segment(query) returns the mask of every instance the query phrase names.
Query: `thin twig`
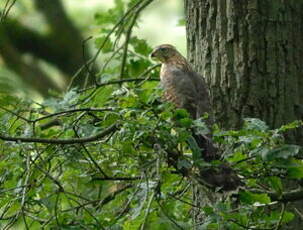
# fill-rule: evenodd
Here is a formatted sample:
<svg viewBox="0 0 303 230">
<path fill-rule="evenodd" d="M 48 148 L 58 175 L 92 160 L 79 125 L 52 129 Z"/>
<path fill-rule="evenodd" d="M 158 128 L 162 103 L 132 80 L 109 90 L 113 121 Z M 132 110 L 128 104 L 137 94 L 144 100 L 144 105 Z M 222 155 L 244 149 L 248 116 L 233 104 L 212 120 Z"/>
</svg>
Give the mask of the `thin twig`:
<svg viewBox="0 0 303 230">
<path fill-rule="evenodd" d="M 76 144 L 92 142 L 96 141 L 101 138 L 117 130 L 118 126 L 119 125 L 114 124 L 93 136 L 80 138 L 59 139 L 39 138 L 16 137 L 15 137 L 3 135 L 0 134 L 0 139 L 6 141 L 26 143 L 40 143 L 59 144 Z"/>
<path fill-rule="evenodd" d="M 151 205 L 154 199 L 155 195 L 155 191 L 153 191 L 148 202 L 144 217 L 143 221 L 141 225 L 140 230 L 144 230 L 146 225 L 149 214 L 150 213 Z"/>
<path fill-rule="evenodd" d="M 127 11 L 115 25 L 107 35 L 94 56 L 85 64 L 89 65 L 93 65 L 101 52 L 103 48 L 108 41 L 110 37 L 119 26 L 124 24 L 127 20 L 126 19 L 132 12 L 133 11 L 141 4 L 141 1 L 139 1 Z"/>
<path fill-rule="evenodd" d="M 77 109 L 72 109 L 63 111 L 50 114 L 47 115 L 36 119 L 34 120 L 29 120 L 32 122 L 36 122 L 52 117 L 56 116 L 60 116 L 72 113 L 79 112 L 97 112 L 112 111 L 115 109 L 111 108 L 79 108 Z"/>
<path fill-rule="evenodd" d="M 106 181 L 130 181 L 139 180 L 142 178 L 138 176 L 136 177 L 104 177 L 106 178 L 96 177 L 92 178 L 93 181 L 97 180 Z"/>
<path fill-rule="evenodd" d="M 284 203 L 282 203 L 282 207 L 281 212 L 278 223 L 277 224 L 275 228 L 273 229 L 275 230 L 279 230 L 281 228 L 283 219 L 285 212 L 286 208 L 286 204 Z"/>
<path fill-rule="evenodd" d="M 168 215 L 167 214 L 164 210 L 164 206 L 163 208 L 162 203 L 161 205 L 158 199 L 157 202 L 163 214 L 177 227 L 182 230 L 184 230 L 184 228 L 178 224 L 175 220 Z"/>
<path fill-rule="evenodd" d="M 27 122 L 29 123 L 33 122 L 31 120 L 26 118 L 22 116 L 21 116 L 15 112 L 4 107 L 0 106 L 0 110 L 1 109 L 7 112 L 12 114 L 18 118 Z"/>
<path fill-rule="evenodd" d="M 26 164 L 26 176 L 24 182 L 24 186 L 22 190 L 21 206 L 21 210 L 23 219 L 24 225 L 27 230 L 29 229 L 25 216 L 25 203 L 26 198 L 27 188 L 29 188 L 29 186 L 27 186 L 31 172 L 30 171 L 30 158 L 31 158 L 30 154 L 27 155 Z"/>
<path fill-rule="evenodd" d="M 8 15 L 11 9 L 16 2 L 16 0 L 13 0 L 11 4 L 12 5 L 8 5 L 10 1 L 11 0 L 7 0 L 6 4 L 5 5 L 4 9 L 1 15 L 0 22 L 1 23 Z"/>
<path fill-rule="evenodd" d="M 126 33 L 125 41 L 123 53 L 121 65 L 120 75 L 120 79 L 124 79 L 123 78 L 126 64 L 128 52 L 129 39 L 130 40 L 133 28 L 142 10 L 150 4 L 153 0 L 148 0 L 140 6 L 136 11 L 133 17 L 128 29 Z"/>
<path fill-rule="evenodd" d="M 98 164 L 88 150 L 82 142 L 81 144 L 80 144 L 82 148 L 83 148 L 91 162 L 92 162 L 101 174 L 106 178 L 108 177 L 107 175 Z M 77 137 L 80 138 L 80 137 L 75 128 L 74 127 L 74 131 Z"/>
<path fill-rule="evenodd" d="M 93 89 L 97 87 L 101 87 L 109 85 L 125 83 L 126 82 L 137 82 L 144 81 L 147 79 L 145 78 L 130 78 L 126 79 L 114 80 L 103 83 L 99 83 L 98 86 L 93 86 L 77 91 L 80 93 L 84 92 L 88 90 Z M 148 80 L 153 81 L 159 81 L 159 78 L 151 78 Z"/>
<path fill-rule="evenodd" d="M 85 46 L 87 42 L 88 41 L 94 37 L 91 36 L 82 41 L 82 56 L 85 68 L 87 70 L 88 76 L 89 76 L 94 79 L 95 84 L 97 83 L 95 74 L 93 73 L 92 72 L 87 63 L 87 61 L 85 55 Z M 87 83 L 87 79 L 86 78 L 85 83 Z M 84 86 L 85 88 L 85 85 Z"/>
</svg>

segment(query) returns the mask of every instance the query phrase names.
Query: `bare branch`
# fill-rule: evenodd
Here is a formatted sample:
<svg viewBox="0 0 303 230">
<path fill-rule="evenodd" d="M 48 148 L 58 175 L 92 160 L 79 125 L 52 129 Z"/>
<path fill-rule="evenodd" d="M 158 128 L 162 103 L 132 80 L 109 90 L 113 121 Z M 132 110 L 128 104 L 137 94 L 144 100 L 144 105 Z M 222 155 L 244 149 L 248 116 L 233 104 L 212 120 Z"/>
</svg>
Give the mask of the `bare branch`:
<svg viewBox="0 0 303 230">
<path fill-rule="evenodd" d="M 78 108 L 76 109 L 72 109 L 59 112 L 50 114 L 36 119 L 31 121 L 32 122 L 36 122 L 52 117 L 56 116 L 60 116 L 72 113 L 79 112 L 97 112 L 112 111 L 115 109 L 111 108 Z"/>
</svg>

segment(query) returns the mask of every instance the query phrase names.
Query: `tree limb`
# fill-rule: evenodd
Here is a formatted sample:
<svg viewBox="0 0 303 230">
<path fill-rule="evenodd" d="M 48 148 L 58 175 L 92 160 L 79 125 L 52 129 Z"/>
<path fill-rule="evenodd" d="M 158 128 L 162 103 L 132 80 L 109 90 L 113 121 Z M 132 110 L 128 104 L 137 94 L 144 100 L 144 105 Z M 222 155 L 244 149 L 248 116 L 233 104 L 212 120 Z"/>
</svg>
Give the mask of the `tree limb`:
<svg viewBox="0 0 303 230">
<path fill-rule="evenodd" d="M 302 189 L 298 189 L 288 192 L 282 193 L 282 194 L 280 197 L 278 194 L 274 193 L 270 193 L 268 194 L 270 197 L 272 201 L 289 202 L 301 200 L 303 200 L 303 191 Z"/>
<path fill-rule="evenodd" d="M 59 139 L 37 138 L 17 137 L 6 136 L 1 134 L 0 135 L 0 139 L 4 141 L 16 142 L 27 143 L 39 143 L 58 144 L 75 144 L 92 142 L 97 140 L 117 130 L 118 128 L 118 124 L 114 124 L 93 136 L 80 138 Z"/>
<path fill-rule="evenodd" d="M 50 79 L 48 75 L 37 66 L 35 65 L 31 65 L 25 62 L 22 58 L 22 56 L 19 51 L 15 48 L 10 39 L 6 37 L 1 28 L 0 29 L 0 53 L 4 61 L 9 68 L 13 71 L 18 74 L 19 77 L 23 79 L 23 82 L 31 86 L 43 95 L 47 95 L 49 89 L 54 89 L 60 91 L 62 90 Z"/>
</svg>

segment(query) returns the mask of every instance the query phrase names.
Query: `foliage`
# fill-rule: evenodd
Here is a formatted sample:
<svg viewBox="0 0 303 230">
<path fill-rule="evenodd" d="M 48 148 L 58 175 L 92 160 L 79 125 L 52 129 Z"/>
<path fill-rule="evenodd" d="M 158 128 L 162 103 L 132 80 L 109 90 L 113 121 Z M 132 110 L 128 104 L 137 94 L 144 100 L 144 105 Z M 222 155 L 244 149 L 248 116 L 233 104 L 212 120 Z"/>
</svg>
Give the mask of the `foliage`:
<svg viewBox="0 0 303 230">
<path fill-rule="evenodd" d="M 153 68 L 146 71 L 152 64 L 148 58 L 151 48 L 144 40 L 128 34 L 127 29 L 132 25 L 126 20 L 117 30 L 111 31 L 108 26 L 117 22 L 136 1 L 131 1 L 129 6 L 120 1 L 116 1 L 117 5 L 109 14 L 96 15 L 96 21 L 105 28 L 100 32 L 100 38 L 96 39 L 96 44 L 107 58 L 94 86 L 84 89 L 72 89 L 64 95 L 55 95 L 41 103 L 37 103 L 30 99 L 21 99 L 3 92 L 0 101 L 0 138 L 16 137 L 15 141 L 1 141 L 0 184 L 0 229 L 9 229 L 11 225 L 18 229 L 159 229 L 191 229 L 193 225 L 191 215 L 197 208 L 205 217 L 200 229 L 276 229 L 290 222 L 296 214 L 292 209 L 293 201 L 303 199 L 302 190 L 295 190 L 303 176 L 303 165 L 300 159 L 300 146 L 285 144 L 284 135 L 303 124 L 300 120 L 276 129 L 269 129 L 265 123 L 257 119 L 246 119 L 243 128 L 239 130 L 224 130 L 214 127 L 213 138 L 222 150 L 222 162 L 228 163 L 241 177 L 244 185 L 236 191 L 229 193 L 223 192 L 218 188 L 211 189 L 204 187 L 207 193 L 211 194 L 215 192 L 220 198 L 215 202 L 198 207 L 192 203 L 192 183 L 199 183 L 194 179 L 198 156 L 191 130 L 196 130 L 197 134 L 204 134 L 208 132 L 202 119 L 193 121 L 185 110 L 175 109 L 171 104 L 161 102 L 161 91 L 155 79 L 159 72 Z M 106 135 L 97 135 L 105 129 L 116 124 L 116 129 Z M 74 140 L 74 144 L 54 144 L 51 140 Z M 216 167 L 221 162 L 201 162 L 206 167 Z M 87 142 L 76 142 L 95 135 L 99 137 Z M 121 69 L 121 61 L 125 56 L 126 49 L 127 58 Z M 183 176 L 182 169 L 188 170 L 190 174 Z M 177 164 L 173 164 L 172 157 L 176 157 Z M 106 36 L 110 32 L 114 36 Z M 177 153 L 177 157 L 170 154 Z M 17 139 L 23 137 L 28 139 Z"/>
</svg>

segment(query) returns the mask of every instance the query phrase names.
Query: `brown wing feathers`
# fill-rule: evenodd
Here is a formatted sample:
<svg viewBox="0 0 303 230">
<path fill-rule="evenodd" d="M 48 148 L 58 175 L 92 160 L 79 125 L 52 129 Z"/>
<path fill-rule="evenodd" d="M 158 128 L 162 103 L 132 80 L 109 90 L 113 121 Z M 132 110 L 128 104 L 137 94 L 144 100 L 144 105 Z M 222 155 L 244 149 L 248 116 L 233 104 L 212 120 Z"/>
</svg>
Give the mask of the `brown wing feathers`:
<svg viewBox="0 0 303 230">
<path fill-rule="evenodd" d="M 178 107 L 186 109 L 191 115 L 193 119 L 197 119 L 206 112 L 211 115 L 209 97 L 206 85 L 202 77 L 198 73 L 194 72 L 184 57 L 178 52 L 174 46 L 168 44 L 164 44 L 155 48 L 151 55 L 151 57 L 158 59 L 162 63 L 160 76 L 162 85 L 165 91 L 164 95 L 167 100 L 172 102 Z M 223 163 L 216 169 L 212 168 L 200 169 L 200 174 L 206 182 L 215 186 L 216 187 L 222 187 L 223 190 L 229 190 L 234 189 L 241 185 L 241 181 L 235 172 L 227 164 Z M 202 150 L 201 152 L 202 158 L 206 161 L 210 161 L 219 158 L 218 150 L 213 143 L 210 134 L 209 136 L 197 135 L 193 132 L 193 136 L 199 146 Z M 207 124 L 212 125 L 212 117 L 209 117 Z"/>
<path fill-rule="evenodd" d="M 209 99 L 207 89 L 201 76 L 194 72 L 186 60 L 172 45 L 165 44 L 155 48 L 151 55 L 154 58 L 156 58 L 162 62 L 160 75 L 161 83 L 165 91 L 164 93 L 165 99 L 175 104 L 177 107 L 186 109 L 194 119 L 201 117 L 205 112 L 210 113 Z M 203 158 L 208 161 L 217 158 L 217 151 L 211 141 L 211 137 L 197 135 L 193 134 L 193 135 L 199 147 L 203 149 Z"/>
</svg>

